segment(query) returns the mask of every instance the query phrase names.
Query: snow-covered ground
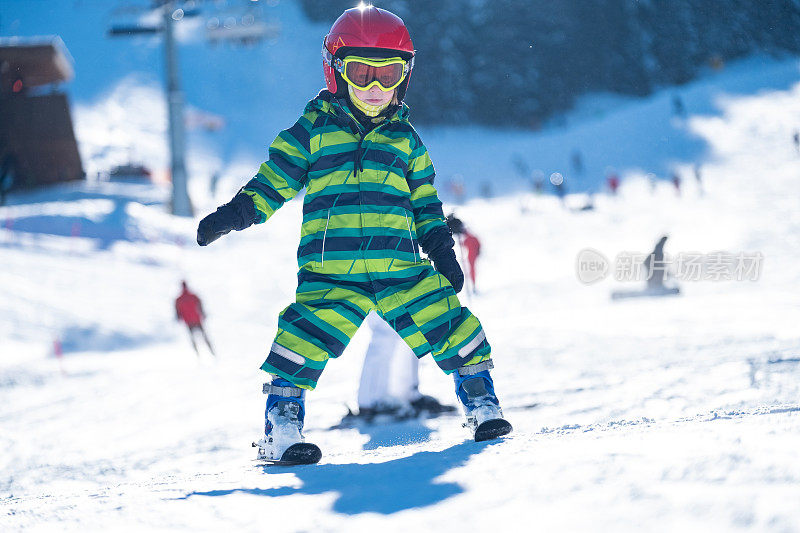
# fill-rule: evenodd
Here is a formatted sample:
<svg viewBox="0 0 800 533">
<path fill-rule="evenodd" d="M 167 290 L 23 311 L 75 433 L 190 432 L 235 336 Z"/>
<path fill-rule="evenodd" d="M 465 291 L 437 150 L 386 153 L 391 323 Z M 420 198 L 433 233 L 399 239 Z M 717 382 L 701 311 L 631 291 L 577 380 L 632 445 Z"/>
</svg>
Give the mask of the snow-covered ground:
<svg viewBox="0 0 800 533">
<path fill-rule="evenodd" d="M 800 531 L 800 268 L 800 158 L 790 140 L 800 120 L 800 72 L 796 61 L 781 62 L 779 87 L 713 99 L 727 89 L 707 80 L 692 87 L 716 105 L 670 125 L 677 167 L 690 168 L 697 144 L 706 147 L 702 193 L 687 177 L 680 197 L 663 181 L 652 191 L 643 174 L 629 173 L 618 197 L 596 195 L 594 210 L 577 212 L 555 198 L 521 195 L 469 202 L 456 212 L 483 241 L 478 295 L 462 298 L 481 319 L 494 349 L 496 387 L 515 431 L 509 439 L 479 444 L 470 441 L 457 416 L 363 429 L 329 430 L 353 403 L 368 332 L 359 332 L 345 355 L 331 363 L 307 403 L 307 438 L 323 447 L 324 457 L 319 465 L 288 469 L 257 467 L 250 444 L 263 428 L 262 360 L 275 332 L 277 313 L 293 299 L 300 204 L 292 201 L 266 225 L 231 235 L 203 250 L 193 245 L 195 220 L 177 220 L 163 213 L 164 191 L 127 184 L 89 184 L 12 197 L 10 205 L 0 209 L 0 516 L 0 531 L 141 529 L 310 531 L 731 530 Z M 635 285 L 607 280 L 584 286 L 575 275 L 579 250 L 592 248 L 612 259 L 623 252 L 647 253 L 662 233 L 669 233 L 667 252 L 763 254 L 758 281 L 684 281 L 680 297 L 611 302 L 610 291 Z M 656 124 L 670 91 L 542 137 L 594 140 L 593 152 L 613 151 L 629 138 L 641 146 L 658 143 L 665 133 Z M 203 297 L 219 358 L 195 356 L 171 306 L 183 278 Z M 425 358 L 421 378 L 423 391 L 453 403 L 451 381 Z M 756 64 L 741 75 L 769 83 L 776 64 L 762 71 Z M 490 143 L 501 133 L 476 130 L 471 134 Z M 52 355 L 56 339 L 65 351 L 61 361 Z M 645 166 L 638 161 L 621 161 L 619 167 Z"/>
</svg>

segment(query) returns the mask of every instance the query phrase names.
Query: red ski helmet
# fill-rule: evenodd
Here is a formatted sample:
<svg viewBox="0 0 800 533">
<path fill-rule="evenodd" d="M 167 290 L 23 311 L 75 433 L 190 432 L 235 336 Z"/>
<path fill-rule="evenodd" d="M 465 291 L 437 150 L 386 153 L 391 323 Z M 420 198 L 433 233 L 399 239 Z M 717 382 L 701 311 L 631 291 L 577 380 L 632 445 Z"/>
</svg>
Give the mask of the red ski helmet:
<svg viewBox="0 0 800 533">
<path fill-rule="evenodd" d="M 362 4 L 358 7 L 349 9 L 339 16 L 324 39 L 322 52 L 324 77 L 329 91 L 338 96 L 344 96 L 347 92 L 346 82 L 332 65 L 334 58 L 343 58 L 349 55 L 361 55 L 379 58 L 400 57 L 409 62 L 409 71 L 405 79 L 397 88 L 398 102 L 403 100 L 409 81 L 415 52 L 408 30 L 400 17 L 386 10 Z"/>
</svg>

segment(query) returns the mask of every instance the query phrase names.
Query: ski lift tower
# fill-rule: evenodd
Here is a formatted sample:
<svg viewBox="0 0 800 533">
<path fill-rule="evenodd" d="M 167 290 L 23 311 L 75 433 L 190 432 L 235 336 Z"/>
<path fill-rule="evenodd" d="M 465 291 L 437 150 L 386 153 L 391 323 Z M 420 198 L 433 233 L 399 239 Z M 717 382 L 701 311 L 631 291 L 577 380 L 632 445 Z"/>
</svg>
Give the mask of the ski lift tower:
<svg viewBox="0 0 800 533">
<path fill-rule="evenodd" d="M 139 23 L 112 26 L 108 33 L 111 36 L 131 36 L 145 34 L 162 34 L 164 38 L 164 46 L 166 69 L 166 96 L 168 108 L 172 190 L 171 213 L 180 216 L 193 216 L 193 210 L 187 188 L 187 173 L 185 163 L 185 145 L 184 100 L 180 85 L 177 50 L 174 33 L 174 24 L 183 19 L 200 15 L 201 10 L 200 5 L 209 3 L 202 0 L 151 0 L 151 6 L 148 11 L 160 10 L 161 25 L 144 25 Z M 275 38 L 281 30 L 277 23 L 266 24 L 261 19 L 259 0 L 240 0 L 239 4 L 246 7 L 234 16 L 229 12 L 221 26 L 217 17 L 211 19 L 207 25 L 207 37 L 210 42 L 215 43 L 225 41 L 248 45 L 252 45 L 266 38 Z M 133 12 L 141 12 L 141 9 L 133 8 Z M 228 4 L 224 0 L 221 5 Z"/>
<path fill-rule="evenodd" d="M 166 96 L 168 111 L 168 125 L 171 168 L 172 196 L 170 206 L 171 214 L 179 216 L 193 216 L 193 210 L 187 188 L 187 175 L 185 163 L 185 127 L 183 119 L 183 95 L 180 89 L 177 52 L 175 41 L 173 24 L 188 14 L 177 5 L 184 3 L 177 0 L 153 0 L 153 9 L 161 11 L 161 25 L 113 25 L 107 34 L 113 37 L 163 33 L 166 70 Z"/>
<path fill-rule="evenodd" d="M 168 115 L 171 162 L 171 177 L 173 192 L 171 205 L 172 214 L 180 216 L 193 216 L 193 210 L 187 188 L 187 176 L 185 164 L 185 144 L 184 101 L 179 82 L 177 51 L 174 38 L 173 21 L 180 20 L 184 14 L 183 10 L 175 9 L 172 1 L 163 1 L 163 21 L 167 76 L 167 93 Z"/>
</svg>

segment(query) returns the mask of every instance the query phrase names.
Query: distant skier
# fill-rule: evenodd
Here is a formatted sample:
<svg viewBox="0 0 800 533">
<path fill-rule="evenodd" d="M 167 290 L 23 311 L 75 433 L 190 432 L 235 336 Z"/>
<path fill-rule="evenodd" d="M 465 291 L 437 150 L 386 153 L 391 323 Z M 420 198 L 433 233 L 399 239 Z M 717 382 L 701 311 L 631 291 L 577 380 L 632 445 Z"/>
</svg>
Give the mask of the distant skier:
<svg viewBox="0 0 800 533">
<path fill-rule="evenodd" d="M 693 168 L 696 184 L 698 188 L 698 192 L 700 196 L 704 195 L 703 181 L 702 176 L 702 166 L 700 163 L 696 163 Z"/>
<path fill-rule="evenodd" d="M 673 112 L 674 116 L 683 117 L 686 115 L 686 110 L 681 96 L 676 94 L 672 97 Z"/>
<path fill-rule="evenodd" d="M 681 191 L 681 179 L 680 175 L 677 171 L 673 171 L 671 177 L 671 181 L 675 189 L 677 195 L 680 195 Z"/>
<path fill-rule="evenodd" d="M 199 351 L 195 339 L 195 332 L 199 332 L 202 336 L 212 355 L 216 355 L 203 326 L 203 322 L 205 318 L 205 314 L 203 310 L 201 301 L 198 296 L 193 293 L 189 290 L 186 282 L 182 280 L 182 291 L 175 301 L 176 319 L 184 322 L 188 329 L 191 342 L 194 349 L 199 357 Z"/>
<path fill-rule="evenodd" d="M 515 170 L 520 178 L 527 180 L 531 176 L 531 172 L 530 167 L 527 161 L 518 153 L 514 153 L 511 158 L 512 165 L 514 166 Z"/>
<path fill-rule="evenodd" d="M 455 236 L 461 248 L 466 250 L 467 273 L 471 282 L 473 293 L 476 289 L 476 263 L 477 259 L 480 254 L 481 246 L 479 239 L 467 229 L 463 222 L 454 215 L 452 212 L 447 218 L 448 227 Z"/>
<path fill-rule="evenodd" d="M 658 179 L 656 175 L 653 173 L 649 173 L 645 176 L 648 181 L 650 188 L 650 192 L 653 193 L 656 191 L 658 183 Z"/>
<path fill-rule="evenodd" d="M 408 118 L 409 108 L 403 103 L 416 52 L 403 20 L 388 11 L 364 4 L 343 12 L 323 41 L 323 67 L 327 88 L 309 102 L 296 124 L 280 133 L 269 149 L 269 159 L 235 197 L 199 222 L 197 240 L 204 247 L 229 232 L 267 221 L 283 204 L 305 189 L 296 301 L 285 308 L 278 318 L 278 331 L 261 368 L 274 377 L 263 389 L 267 394 L 264 437 L 255 444 L 259 460 L 314 464 L 322 457 L 320 448 L 303 440 L 306 391 L 314 390 L 329 359 L 339 357 L 369 312 L 375 309 L 419 357 L 431 352 L 442 371 L 454 377 L 456 393 L 476 442 L 508 434 L 513 428 L 503 419 L 491 376 L 491 349 L 479 320 L 457 298 L 465 280 L 433 181 L 435 173 L 427 150 Z M 429 257 L 424 261 L 420 249 Z"/>
<path fill-rule="evenodd" d="M 800 131 L 796 130 L 795 130 L 793 134 L 793 140 L 795 148 L 797 153 L 800 154 Z"/>
<path fill-rule="evenodd" d="M 669 236 L 664 235 L 659 240 L 651 254 L 647 256 L 644 262 L 644 266 L 647 276 L 647 286 L 648 290 L 660 290 L 664 289 L 664 281 L 666 273 L 666 264 L 664 260 L 664 246 Z"/>
<path fill-rule="evenodd" d="M 544 194 L 546 178 L 544 172 L 538 169 L 532 172 L 531 179 L 531 183 L 533 192 L 536 196 L 540 196 Z"/>
<path fill-rule="evenodd" d="M 215 198 L 218 188 L 220 177 L 220 171 L 215 171 L 212 175 L 209 181 L 209 193 L 212 198 Z"/>
<path fill-rule="evenodd" d="M 575 175 L 582 176 L 584 172 L 584 166 L 582 152 L 577 148 L 572 151 L 570 158 L 571 162 L 572 170 Z"/>
<path fill-rule="evenodd" d="M 680 294 L 680 287 L 667 287 L 664 282 L 667 274 L 667 262 L 664 252 L 664 246 L 669 236 L 664 235 L 659 240 L 652 252 L 642 263 L 643 269 L 646 274 L 647 280 L 647 285 L 645 289 L 612 291 L 611 296 L 612 300 L 624 300 L 634 298 L 676 296 Z"/>
<path fill-rule="evenodd" d="M 614 169 L 609 169 L 607 172 L 607 184 L 608 188 L 612 195 L 616 196 L 620 183 L 619 175 L 617 173 Z"/>
</svg>

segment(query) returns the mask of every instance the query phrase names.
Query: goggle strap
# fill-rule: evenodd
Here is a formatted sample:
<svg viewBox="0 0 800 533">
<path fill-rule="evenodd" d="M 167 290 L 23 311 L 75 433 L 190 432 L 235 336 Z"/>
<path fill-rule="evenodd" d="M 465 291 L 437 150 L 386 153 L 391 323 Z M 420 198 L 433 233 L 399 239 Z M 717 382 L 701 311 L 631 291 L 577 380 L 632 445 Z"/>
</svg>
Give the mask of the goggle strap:
<svg viewBox="0 0 800 533">
<path fill-rule="evenodd" d="M 328 65 L 340 72 L 344 69 L 344 60 L 337 58 L 330 52 L 325 45 L 325 38 L 323 38 L 323 43 L 322 52 L 323 58 Z M 415 57 L 413 56 L 408 60 L 402 60 L 404 63 L 404 74 L 407 75 L 413 68 L 415 61 Z"/>
</svg>

